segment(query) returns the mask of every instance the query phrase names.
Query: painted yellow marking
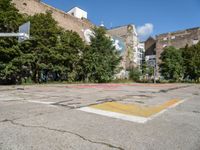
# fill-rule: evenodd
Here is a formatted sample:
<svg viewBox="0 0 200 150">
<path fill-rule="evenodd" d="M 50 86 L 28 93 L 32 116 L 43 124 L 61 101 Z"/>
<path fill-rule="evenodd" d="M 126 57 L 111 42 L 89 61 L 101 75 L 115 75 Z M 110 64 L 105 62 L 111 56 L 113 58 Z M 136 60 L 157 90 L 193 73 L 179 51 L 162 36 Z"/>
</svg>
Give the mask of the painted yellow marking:
<svg viewBox="0 0 200 150">
<path fill-rule="evenodd" d="M 90 107 L 93 108 L 101 110 L 113 112 L 129 115 L 144 117 L 149 117 L 160 112 L 165 109 L 178 103 L 181 100 L 176 99 L 172 99 L 160 105 L 154 106 L 142 106 L 134 104 L 124 104 L 116 102 L 108 102 L 92 106 Z"/>
</svg>

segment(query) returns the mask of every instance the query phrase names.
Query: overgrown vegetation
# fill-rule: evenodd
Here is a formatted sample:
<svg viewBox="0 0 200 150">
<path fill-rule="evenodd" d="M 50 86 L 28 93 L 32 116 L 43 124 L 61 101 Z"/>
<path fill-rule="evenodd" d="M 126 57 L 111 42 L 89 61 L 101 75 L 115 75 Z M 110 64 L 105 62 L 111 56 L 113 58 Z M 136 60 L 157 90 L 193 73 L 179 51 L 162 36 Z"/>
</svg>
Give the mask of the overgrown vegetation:
<svg viewBox="0 0 200 150">
<path fill-rule="evenodd" d="M 196 45 L 194 45 L 190 47 L 187 46 L 183 49 L 182 49 L 184 64 L 185 67 L 184 78 L 185 79 L 193 80 L 197 82 L 200 82 L 200 42 Z"/>
<path fill-rule="evenodd" d="M 92 36 L 90 45 L 86 45 L 77 33 L 72 31 L 66 31 L 59 27 L 57 22 L 52 17 L 51 11 L 44 14 L 37 14 L 33 16 L 21 15 L 11 2 L 11 0 L 0 0 L 0 32 L 18 32 L 18 27 L 26 21 L 31 21 L 31 39 L 27 40 L 22 43 L 18 43 L 17 38 L 0 38 L 0 84 L 18 84 L 25 83 L 29 84 L 34 83 L 57 82 L 63 81 L 68 82 L 108 82 L 112 81 L 115 74 L 119 71 L 118 67 L 121 59 L 110 38 L 106 36 L 106 32 L 104 28 L 94 28 L 94 36 Z M 165 81 L 180 82 L 186 81 L 193 82 L 200 82 L 200 42 L 198 44 L 190 47 L 186 46 L 185 48 L 179 49 L 172 47 L 165 48 L 164 52 L 161 55 L 160 73 L 164 78 Z M 154 71 L 154 68 L 148 66 L 144 63 L 141 69 L 137 68 L 132 68 L 129 73 L 130 80 L 140 82 L 151 82 Z"/>
<path fill-rule="evenodd" d="M 165 79 L 168 80 L 179 81 L 183 79 L 184 71 L 183 59 L 182 55 L 182 51 L 177 49 L 173 47 L 167 47 L 169 48 L 165 48 L 160 58 L 161 58 L 162 62 L 160 65 L 160 72 Z"/>
<path fill-rule="evenodd" d="M 138 68 L 132 68 L 129 73 L 129 78 L 132 80 L 137 82 L 141 80 L 140 79 L 142 75 L 142 73 L 140 69 Z"/>
<path fill-rule="evenodd" d="M 191 82 L 200 82 L 200 41 L 198 44 L 191 46 L 192 47 L 187 46 L 184 48 L 180 49 L 176 49 L 173 47 L 169 47 L 164 49 L 163 53 L 162 53 L 160 59 L 161 57 L 162 62 L 159 67 L 160 67 L 160 72 L 164 79 L 172 81 L 180 82 L 184 81 Z"/>
<path fill-rule="evenodd" d="M 120 56 L 113 45 L 111 40 L 106 35 L 105 28 L 94 28 L 94 37 L 91 37 L 91 42 L 89 46 L 85 44 L 76 32 L 66 31 L 59 27 L 56 21 L 52 17 L 51 12 L 46 12 L 46 14 L 37 14 L 33 16 L 21 15 L 11 2 L 11 0 L 0 0 L 0 32 L 17 32 L 19 26 L 26 21 L 31 21 L 31 39 L 19 44 L 16 38 L 0 38 L 0 84 L 8 84 L 33 83 L 31 82 L 39 83 L 53 81 L 60 81 L 75 82 L 79 81 L 84 82 L 106 82 L 110 81 L 116 72 L 120 61 Z"/>
</svg>

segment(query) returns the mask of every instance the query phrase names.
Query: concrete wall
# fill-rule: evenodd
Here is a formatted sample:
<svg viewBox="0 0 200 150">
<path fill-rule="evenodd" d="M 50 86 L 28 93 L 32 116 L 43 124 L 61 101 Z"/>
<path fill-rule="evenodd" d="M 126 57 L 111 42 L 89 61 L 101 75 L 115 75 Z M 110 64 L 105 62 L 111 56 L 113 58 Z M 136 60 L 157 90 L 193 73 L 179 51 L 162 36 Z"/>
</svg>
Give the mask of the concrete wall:
<svg viewBox="0 0 200 150">
<path fill-rule="evenodd" d="M 40 2 L 40 0 L 12 0 L 16 7 L 20 12 L 20 13 L 24 13 L 29 15 L 33 15 L 39 13 L 45 13 L 47 10 L 52 12 L 53 18 L 58 22 L 59 26 L 67 30 L 69 30 L 76 31 L 84 40 L 84 31 L 87 29 L 89 29 L 94 26 L 93 25 L 91 22 L 86 19 L 80 19 L 70 15 L 65 12 L 50 6 L 44 3 Z"/>
</svg>

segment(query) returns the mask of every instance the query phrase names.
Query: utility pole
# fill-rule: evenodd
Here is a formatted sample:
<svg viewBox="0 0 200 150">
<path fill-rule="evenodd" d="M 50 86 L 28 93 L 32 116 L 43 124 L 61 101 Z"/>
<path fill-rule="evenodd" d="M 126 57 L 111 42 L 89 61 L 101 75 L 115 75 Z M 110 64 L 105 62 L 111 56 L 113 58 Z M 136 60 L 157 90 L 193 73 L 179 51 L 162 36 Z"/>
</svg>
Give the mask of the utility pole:
<svg viewBox="0 0 200 150">
<path fill-rule="evenodd" d="M 154 84 L 156 84 L 156 75 L 157 67 L 156 60 L 154 60 Z"/>
</svg>

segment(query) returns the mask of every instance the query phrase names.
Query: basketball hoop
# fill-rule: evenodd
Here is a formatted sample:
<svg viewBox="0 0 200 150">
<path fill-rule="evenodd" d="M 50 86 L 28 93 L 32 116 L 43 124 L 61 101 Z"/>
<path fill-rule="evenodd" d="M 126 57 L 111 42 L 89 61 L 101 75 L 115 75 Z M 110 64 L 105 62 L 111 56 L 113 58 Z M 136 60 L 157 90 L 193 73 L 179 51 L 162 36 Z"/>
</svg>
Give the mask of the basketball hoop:
<svg viewBox="0 0 200 150">
<path fill-rule="evenodd" d="M 18 41 L 19 43 L 24 41 L 30 39 L 30 22 L 28 22 L 24 24 L 19 27 L 19 32 L 17 33 L 0 33 L 0 37 L 18 37 Z"/>
</svg>

